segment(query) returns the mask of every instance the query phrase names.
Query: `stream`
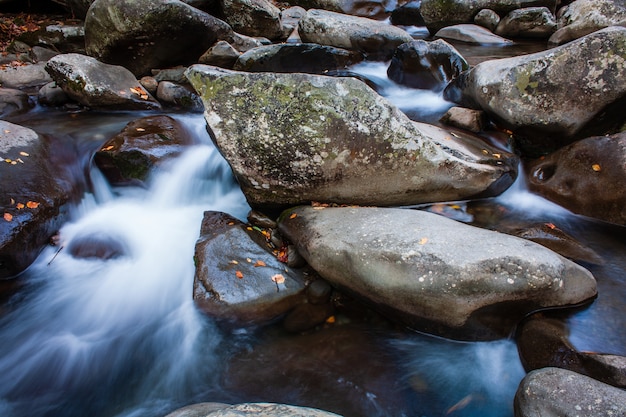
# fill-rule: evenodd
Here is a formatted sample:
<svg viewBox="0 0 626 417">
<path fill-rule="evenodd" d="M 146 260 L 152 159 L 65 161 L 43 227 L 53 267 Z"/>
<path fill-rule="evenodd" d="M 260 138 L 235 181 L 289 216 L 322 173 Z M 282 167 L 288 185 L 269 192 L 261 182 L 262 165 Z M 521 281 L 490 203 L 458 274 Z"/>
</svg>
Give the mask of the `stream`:
<svg viewBox="0 0 626 417">
<path fill-rule="evenodd" d="M 209 401 L 232 403 L 255 401 L 280 402 L 319 408 L 349 416 L 513 416 L 512 399 L 524 373 L 513 338 L 491 342 L 469 343 L 446 340 L 398 328 L 377 318 L 345 317 L 317 332 L 298 336 L 286 334 L 280 327 L 222 329 L 194 308 L 192 297 L 194 247 L 204 210 L 221 210 L 245 221 L 249 208 L 225 161 L 210 141 L 202 114 L 172 114 L 195 136 L 197 144 L 154 174 L 147 188 L 111 188 L 95 166 L 86 173 L 91 186 L 59 233 L 63 247 L 90 236 L 113 236 L 123 244 L 125 256 L 107 260 L 73 258 L 69 251 L 50 246 L 44 249 L 33 265 L 21 276 L 22 288 L 1 308 L 0 322 L 0 415 L 12 417 L 32 416 L 159 417 L 188 404 Z M 578 216 L 527 191 L 522 174 L 514 185 L 498 198 L 421 208 L 443 210 L 443 215 L 493 230 L 551 222 L 600 255 L 605 263 L 586 266 L 598 280 L 598 298 L 591 305 L 561 314 L 569 328 L 571 341 L 578 350 L 626 355 L 626 242 L 624 229 Z M 39 107 L 11 120 L 42 133 L 70 137 L 87 157 L 128 122 L 146 114 L 142 113 L 69 113 Z M 444 101 L 440 94 L 400 87 L 386 80 L 384 63 L 368 63 L 352 68 L 357 73 L 376 78 L 388 98 L 415 119 L 434 121 L 453 104 Z"/>
</svg>

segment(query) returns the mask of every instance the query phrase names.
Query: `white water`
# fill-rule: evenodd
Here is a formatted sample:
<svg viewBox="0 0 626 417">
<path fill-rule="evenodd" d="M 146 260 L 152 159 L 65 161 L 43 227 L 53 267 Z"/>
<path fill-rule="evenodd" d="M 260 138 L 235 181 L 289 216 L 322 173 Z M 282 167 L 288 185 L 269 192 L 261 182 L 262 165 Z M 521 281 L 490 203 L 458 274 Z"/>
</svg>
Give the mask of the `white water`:
<svg viewBox="0 0 626 417">
<path fill-rule="evenodd" d="M 0 321 L 0 414 L 10 416 L 42 415 L 59 416 L 84 415 L 85 411 L 127 401 L 132 404 L 122 415 L 142 414 L 146 408 L 163 407 L 163 415 L 178 399 L 191 396 L 201 383 L 210 383 L 215 359 L 212 351 L 220 339 L 218 332 L 193 308 L 192 295 L 194 270 L 193 253 L 204 210 L 220 210 L 243 219 L 249 209 L 241 192 L 234 183 L 227 165 L 211 144 L 194 146 L 157 175 L 148 189 L 127 189 L 117 198 L 97 171 L 92 173 L 93 195 L 87 195 L 75 214 L 75 219 L 63 227 L 60 233 L 62 249 L 48 247 L 27 272 L 27 292 L 14 310 Z M 104 236 L 117 241 L 126 253 L 110 260 L 74 258 L 68 249 L 75 240 Z M 131 389 L 121 394 L 114 391 L 127 384 Z M 116 409 L 112 409 L 100 415 L 116 415 Z"/>
</svg>

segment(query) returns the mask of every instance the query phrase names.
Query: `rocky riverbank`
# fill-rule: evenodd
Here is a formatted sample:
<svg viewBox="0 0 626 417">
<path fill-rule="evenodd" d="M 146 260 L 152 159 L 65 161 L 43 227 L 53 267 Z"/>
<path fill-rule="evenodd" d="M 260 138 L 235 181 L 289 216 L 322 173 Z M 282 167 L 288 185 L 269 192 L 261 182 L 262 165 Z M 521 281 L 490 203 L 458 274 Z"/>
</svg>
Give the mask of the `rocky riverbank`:
<svg viewBox="0 0 626 417">
<path fill-rule="evenodd" d="M 440 336 L 465 340 L 491 340 L 508 336 L 526 316 L 541 310 L 584 305 L 598 296 L 593 274 L 573 261 L 601 262 L 593 252 L 575 256 L 576 241 L 551 229 L 514 237 L 407 207 L 451 201 L 473 201 L 500 195 L 515 182 L 522 162 L 531 190 L 573 212 L 620 227 L 626 226 L 626 116 L 626 7 L 618 0 L 559 2 L 555 0 L 417 1 L 393 6 L 383 1 L 364 6 L 343 0 L 281 3 L 236 1 L 68 0 L 60 3 L 79 20 L 28 29 L 12 42 L 0 59 L 0 207 L 0 278 L 9 279 L 23 272 L 68 219 L 70 209 L 90 187 L 89 179 L 74 175 L 94 163 L 115 186 L 142 185 L 150 174 L 194 143 L 170 112 L 204 113 L 210 137 L 229 164 L 252 210 L 247 223 L 223 213 L 206 211 L 196 247 L 193 298 L 198 308 L 224 326 L 257 325 L 280 321 L 290 333 L 310 331 L 327 322 L 341 307 L 336 294 L 351 296 L 395 324 Z M 559 408 L 559 415 L 598 415 L 593 401 L 601 397 L 611 412 L 624 413 L 624 357 L 592 355 L 567 347 L 580 363 L 553 360 L 561 345 L 535 347 L 527 341 L 541 332 L 532 329 L 519 340 L 521 357 L 548 350 L 546 357 L 526 367 L 532 373 L 522 382 L 515 404 L 515 415 L 524 416 Z M 144 112 L 86 157 L 65 141 L 10 122 L 29 113 L 36 105 L 76 112 Z M 351 65 L 369 61 L 389 62 L 388 75 L 397 85 L 439 92 L 454 105 L 437 125 L 413 120 L 377 92 L 376 81 L 351 72 Z M 542 52 L 470 64 L 451 43 L 510 45 L 530 40 L 546 43 Z M 104 238 L 97 243 L 73 242 L 69 249 L 74 257 L 112 259 L 124 254 L 124 246 Z M 557 377 L 581 401 L 580 410 L 566 396 L 556 400 L 549 392 Z M 263 405 L 240 406 L 272 416 L 297 412 Z M 424 25 L 431 34 L 416 41 L 410 31 Z M 591 393 L 578 393 L 591 377 L 598 388 Z M 303 408 L 301 415 L 324 415 Z M 223 415 L 226 409 L 198 415 Z M 553 371 L 552 365 L 573 371 Z"/>
</svg>

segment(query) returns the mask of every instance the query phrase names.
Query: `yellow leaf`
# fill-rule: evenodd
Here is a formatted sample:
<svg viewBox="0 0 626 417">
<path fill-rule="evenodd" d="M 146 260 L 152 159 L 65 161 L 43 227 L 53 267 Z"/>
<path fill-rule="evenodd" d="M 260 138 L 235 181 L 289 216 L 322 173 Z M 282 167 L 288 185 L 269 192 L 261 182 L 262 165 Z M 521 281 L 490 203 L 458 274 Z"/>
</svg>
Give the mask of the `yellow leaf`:
<svg viewBox="0 0 626 417">
<path fill-rule="evenodd" d="M 336 319 L 335 316 L 330 316 L 326 319 L 326 323 L 331 324 L 335 323 Z"/>
<path fill-rule="evenodd" d="M 33 209 L 37 208 L 40 204 L 39 202 L 29 201 L 26 203 L 26 207 Z"/>
<path fill-rule="evenodd" d="M 27 153 L 22 151 L 18 153 L 22 156 L 28 157 L 30 155 Z"/>
<path fill-rule="evenodd" d="M 236 272 L 236 277 L 239 279 L 243 279 L 243 277 L 244 277 L 242 272 L 238 270 Z"/>
<path fill-rule="evenodd" d="M 10 200 L 10 204 L 12 205 L 15 204 L 15 201 L 12 197 Z"/>
<path fill-rule="evenodd" d="M 228 263 L 236 265 L 238 264 L 238 261 L 234 260 L 232 260 Z"/>
<path fill-rule="evenodd" d="M 145 128 L 136 128 L 136 131 L 139 132 L 145 132 Z"/>
<path fill-rule="evenodd" d="M 25 207 L 23 203 L 17 203 L 16 208 L 21 210 L 22 209 Z"/>
<path fill-rule="evenodd" d="M 256 267 L 262 267 L 266 266 L 265 262 L 261 261 L 262 260 L 257 260 L 253 266 Z"/>
<path fill-rule="evenodd" d="M 292 213 L 294 214 L 291 214 L 289 218 L 292 219 L 296 218 L 297 217 L 297 213 Z"/>
<path fill-rule="evenodd" d="M 285 279 L 283 275 L 281 274 L 276 274 L 271 277 L 271 280 L 277 284 L 281 284 L 285 282 Z"/>
<path fill-rule="evenodd" d="M 8 222 L 12 221 L 13 217 L 10 213 L 6 213 L 5 211 L 3 218 L 4 216 L 4 220 Z"/>
<path fill-rule="evenodd" d="M 108 151 L 114 148 L 114 147 L 115 146 L 112 145 L 108 146 L 102 149 L 104 151 Z"/>
<path fill-rule="evenodd" d="M 251 258 L 246 258 L 246 260 L 249 264 L 250 263 L 252 262 Z"/>
<path fill-rule="evenodd" d="M 598 164 L 593 164 L 592 167 L 593 171 L 597 172 L 601 171 L 601 166 Z"/>
<path fill-rule="evenodd" d="M 423 245 L 427 243 L 428 239 L 429 238 L 423 237 L 419 240 L 418 244 Z"/>
</svg>

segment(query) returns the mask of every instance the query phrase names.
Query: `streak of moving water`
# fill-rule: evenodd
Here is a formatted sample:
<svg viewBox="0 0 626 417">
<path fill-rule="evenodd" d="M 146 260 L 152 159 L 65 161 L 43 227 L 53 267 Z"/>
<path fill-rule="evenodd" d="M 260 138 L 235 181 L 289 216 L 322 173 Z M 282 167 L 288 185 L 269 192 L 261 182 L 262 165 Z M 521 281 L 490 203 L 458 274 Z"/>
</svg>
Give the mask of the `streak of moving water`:
<svg viewBox="0 0 626 417">
<path fill-rule="evenodd" d="M 191 297 L 194 271 L 193 252 L 204 210 L 222 210 L 244 219 L 248 209 L 242 194 L 234 183 L 226 163 L 211 145 L 199 145 L 191 149 L 155 177 L 148 190 L 133 189 L 116 198 L 97 172 L 92 181 L 97 185 L 93 195 L 86 195 L 74 221 L 64 226 L 60 233 L 63 250 L 51 247 L 46 249 L 27 273 L 27 291 L 11 312 L 0 321 L 0 399 L 0 414 L 8 416 L 37 415 L 63 416 L 84 415 L 115 415 L 126 408 L 135 412 L 145 412 L 145 404 L 169 410 L 178 401 L 192 397 L 194 392 L 210 383 L 214 365 L 212 350 L 221 337 L 194 309 Z M 103 237 L 115 243 L 124 254 L 107 260 L 73 257 L 71 249 Z"/>
</svg>

